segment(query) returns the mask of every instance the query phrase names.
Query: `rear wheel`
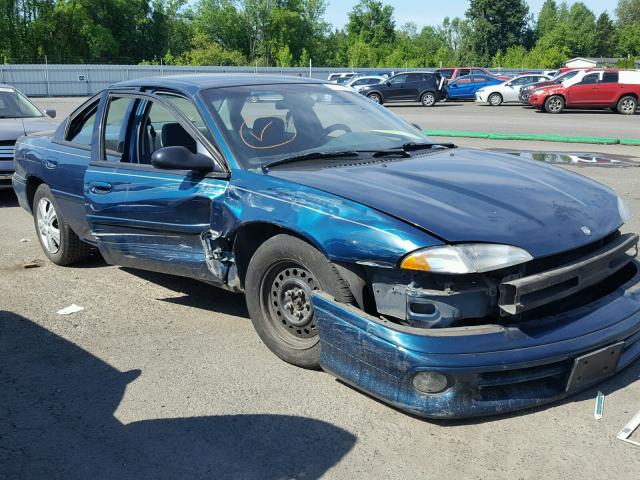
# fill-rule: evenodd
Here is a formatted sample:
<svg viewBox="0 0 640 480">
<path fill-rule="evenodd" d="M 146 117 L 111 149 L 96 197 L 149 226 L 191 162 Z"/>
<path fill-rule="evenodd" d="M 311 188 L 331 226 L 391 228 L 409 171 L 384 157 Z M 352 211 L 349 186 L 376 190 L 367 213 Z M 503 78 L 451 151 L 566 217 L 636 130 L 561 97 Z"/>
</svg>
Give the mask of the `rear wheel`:
<svg viewBox="0 0 640 480">
<path fill-rule="evenodd" d="M 382 99 L 380 95 L 375 93 L 373 93 L 366 96 L 371 100 L 375 102 L 375 103 L 382 104 Z"/>
<path fill-rule="evenodd" d="M 320 347 L 316 319 L 311 300 L 311 293 L 318 290 L 327 292 L 343 303 L 353 303 L 353 298 L 348 286 L 339 274 L 335 266 L 316 249 L 307 243 L 293 236 L 282 234 L 273 237 L 262 244 L 252 257 L 247 270 L 245 285 L 247 305 L 253 325 L 262 340 L 269 349 L 279 357 L 289 363 L 305 368 L 319 368 Z"/>
<path fill-rule="evenodd" d="M 636 112 L 638 104 L 637 100 L 631 96 L 625 96 L 618 102 L 617 106 L 617 110 L 620 114 L 627 115 L 632 115 Z"/>
<path fill-rule="evenodd" d="M 62 215 L 56 201 L 47 185 L 43 184 L 38 187 L 34 196 L 33 205 L 34 222 L 39 241 L 46 256 L 54 263 L 58 265 L 68 265 L 83 259 L 89 254 L 91 247 L 87 244 L 81 241 L 69 226 Z"/>
<path fill-rule="evenodd" d="M 436 98 L 435 94 L 432 92 L 425 92 L 421 97 L 420 102 L 426 107 L 431 107 L 435 105 L 437 101 Z"/>
<path fill-rule="evenodd" d="M 556 114 L 562 113 L 565 107 L 565 101 L 561 96 L 555 95 L 550 97 L 546 100 L 544 105 L 544 109 L 547 113 Z"/>
<path fill-rule="evenodd" d="M 501 94 L 497 93 L 494 93 L 489 96 L 488 101 L 491 106 L 500 106 L 503 102 L 503 98 Z"/>
</svg>

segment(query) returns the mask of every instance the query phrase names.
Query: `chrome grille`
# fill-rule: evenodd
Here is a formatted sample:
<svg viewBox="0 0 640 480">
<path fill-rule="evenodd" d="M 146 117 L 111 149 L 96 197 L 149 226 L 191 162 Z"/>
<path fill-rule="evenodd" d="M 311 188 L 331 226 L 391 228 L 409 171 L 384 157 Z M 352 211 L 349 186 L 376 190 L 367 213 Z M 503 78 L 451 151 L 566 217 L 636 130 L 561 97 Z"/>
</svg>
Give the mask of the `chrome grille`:
<svg viewBox="0 0 640 480">
<path fill-rule="evenodd" d="M 0 160 L 12 160 L 14 157 L 14 145 L 12 144 L 10 145 L 0 145 Z"/>
</svg>

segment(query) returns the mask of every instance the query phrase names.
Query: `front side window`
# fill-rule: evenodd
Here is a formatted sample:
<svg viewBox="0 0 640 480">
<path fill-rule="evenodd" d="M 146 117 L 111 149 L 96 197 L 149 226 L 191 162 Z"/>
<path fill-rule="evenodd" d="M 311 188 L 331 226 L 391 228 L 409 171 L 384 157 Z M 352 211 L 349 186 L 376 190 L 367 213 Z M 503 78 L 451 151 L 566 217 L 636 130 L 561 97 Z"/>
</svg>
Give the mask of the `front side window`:
<svg viewBox="0 0 640 480">
<path fill-rule="evenodd" d="M 102 131 L 102 138 L 107 155 L 108 154 L 120 157 L 125 153 L 125 143 L 127 139 L 127 129 L 130 111 L 134 100 L 128 97 L 110 97 L 107 109 L 107 113 Z"/>
<path fill-rule="evenodd" d="M 598 73 L 593 73 L 595 74 L 590 74 L 585 76 L 580 83 L 583 84 L 594 84 L 598 83 L 599 78 L 600 74 Z"/>
<path fill-rule="evenodd" d="M 349 150 L 373 150 L 394 148 L 410 142 L 423 143 L 429 141 L 420 131 L 389 111 L 350 89 L 331 84 L 279 84 L 256 86 L 244 86 L 209 89 L 202 92 L 208 108 L 237 158 L 245 168 L 255 168 L 280 159 L 315 152 L 329 152 Z"/>
<path fill-rule="evenodd" d="M 2 87 L 0 90 L 0 118 L 23 118 L 44 117 L 43 113 L 24 96 L 19 92 L 11 88 L 6 88 Z"/>
<path fill-rule="evenodd" d="M 407 74 L 401 74 L 403 75 L 398 75 L 390 79 L 389 82 L 390 83 L 394 85 L 398 85 L 407 82 L 408 76 Z"/>
<path fill-rule="evenodd" d="M 156 95 L 162 98 L 170 103 L 186 117 L 198 130 L 203 136 L 213 143 L 213 138 L 202 117 L 195 104 L 187 98 L 181 96 L 163 92 L 156 92 Z"/>
</svg>

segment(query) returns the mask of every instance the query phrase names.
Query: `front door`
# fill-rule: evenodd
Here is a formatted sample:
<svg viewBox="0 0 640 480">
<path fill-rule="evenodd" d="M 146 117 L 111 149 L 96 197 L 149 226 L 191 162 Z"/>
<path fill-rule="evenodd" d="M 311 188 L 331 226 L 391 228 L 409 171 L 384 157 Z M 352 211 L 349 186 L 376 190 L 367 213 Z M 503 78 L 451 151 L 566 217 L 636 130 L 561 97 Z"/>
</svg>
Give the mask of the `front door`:
<svg viewBox="0 0 640 480">
<path fill-rule="evenodd" d="M 595 73 L 587 74 L 580 82 L 570 87 L 569 88 L 567 94 L 567 104 L 579 106 L 593 103 L 593 98 L 597 94 L 599 78 L 601 74 L 597 72 Z"/>
<path fill-rule="evenodd" d="M 385 96 L 385 100 L 392 101 L 405 99 L 406 95 L 405 90 L 405 86 L 408 80 L 408 74 L 400 74 L 391 78 L 388 82 L 389 86 L 386 90 Z"/>
<path fill-rule="evenodd" d="M 113 264 L 186 276 L 222 283 L 226 272 L 212 264 L 212 250 L 218 231 L 222 226 L 222 206 L 228 184 L 227 174 L 221 173 L 204 174 L 189 170 L 155 168 L 151 163 L 153 153 L 167 146 L 182 146 L 194 153 L 200 153 L 210 156 L 214 166 L 212 148 L 191 122 L 170 101 L 154 96 L 120 94 L 112 92 L 104 101 L 100 134 L 101 160 L 91 163 L 85 174 L 85 195 L 88 220 L 100 251 L 107 261 Z"/>
</svg>

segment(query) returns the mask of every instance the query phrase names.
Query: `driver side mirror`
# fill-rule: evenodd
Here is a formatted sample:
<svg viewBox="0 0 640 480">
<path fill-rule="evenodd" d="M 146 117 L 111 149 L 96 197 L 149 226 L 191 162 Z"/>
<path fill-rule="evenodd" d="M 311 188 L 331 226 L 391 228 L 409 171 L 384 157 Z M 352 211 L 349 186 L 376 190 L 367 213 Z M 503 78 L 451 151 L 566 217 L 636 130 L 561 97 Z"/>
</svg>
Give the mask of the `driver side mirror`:
<svg viewBox="0 0 640 480">
<path fill-rule="evenodd" d="M 51 118 L 55 118 L 57 113 L 55 109 L 46 109 L 45 108 L 44 113 Z"/>
<path fill-rule="evenodd" d="M 205 173 L 213 171 L 214 167 L 213 160 L 201 153 L 193 153 L 184 146 L 167 146 L 156 150 L 151 156 L 151 163 L 155 168 L 175 170 L 192 170 Z"/>
</svg>

